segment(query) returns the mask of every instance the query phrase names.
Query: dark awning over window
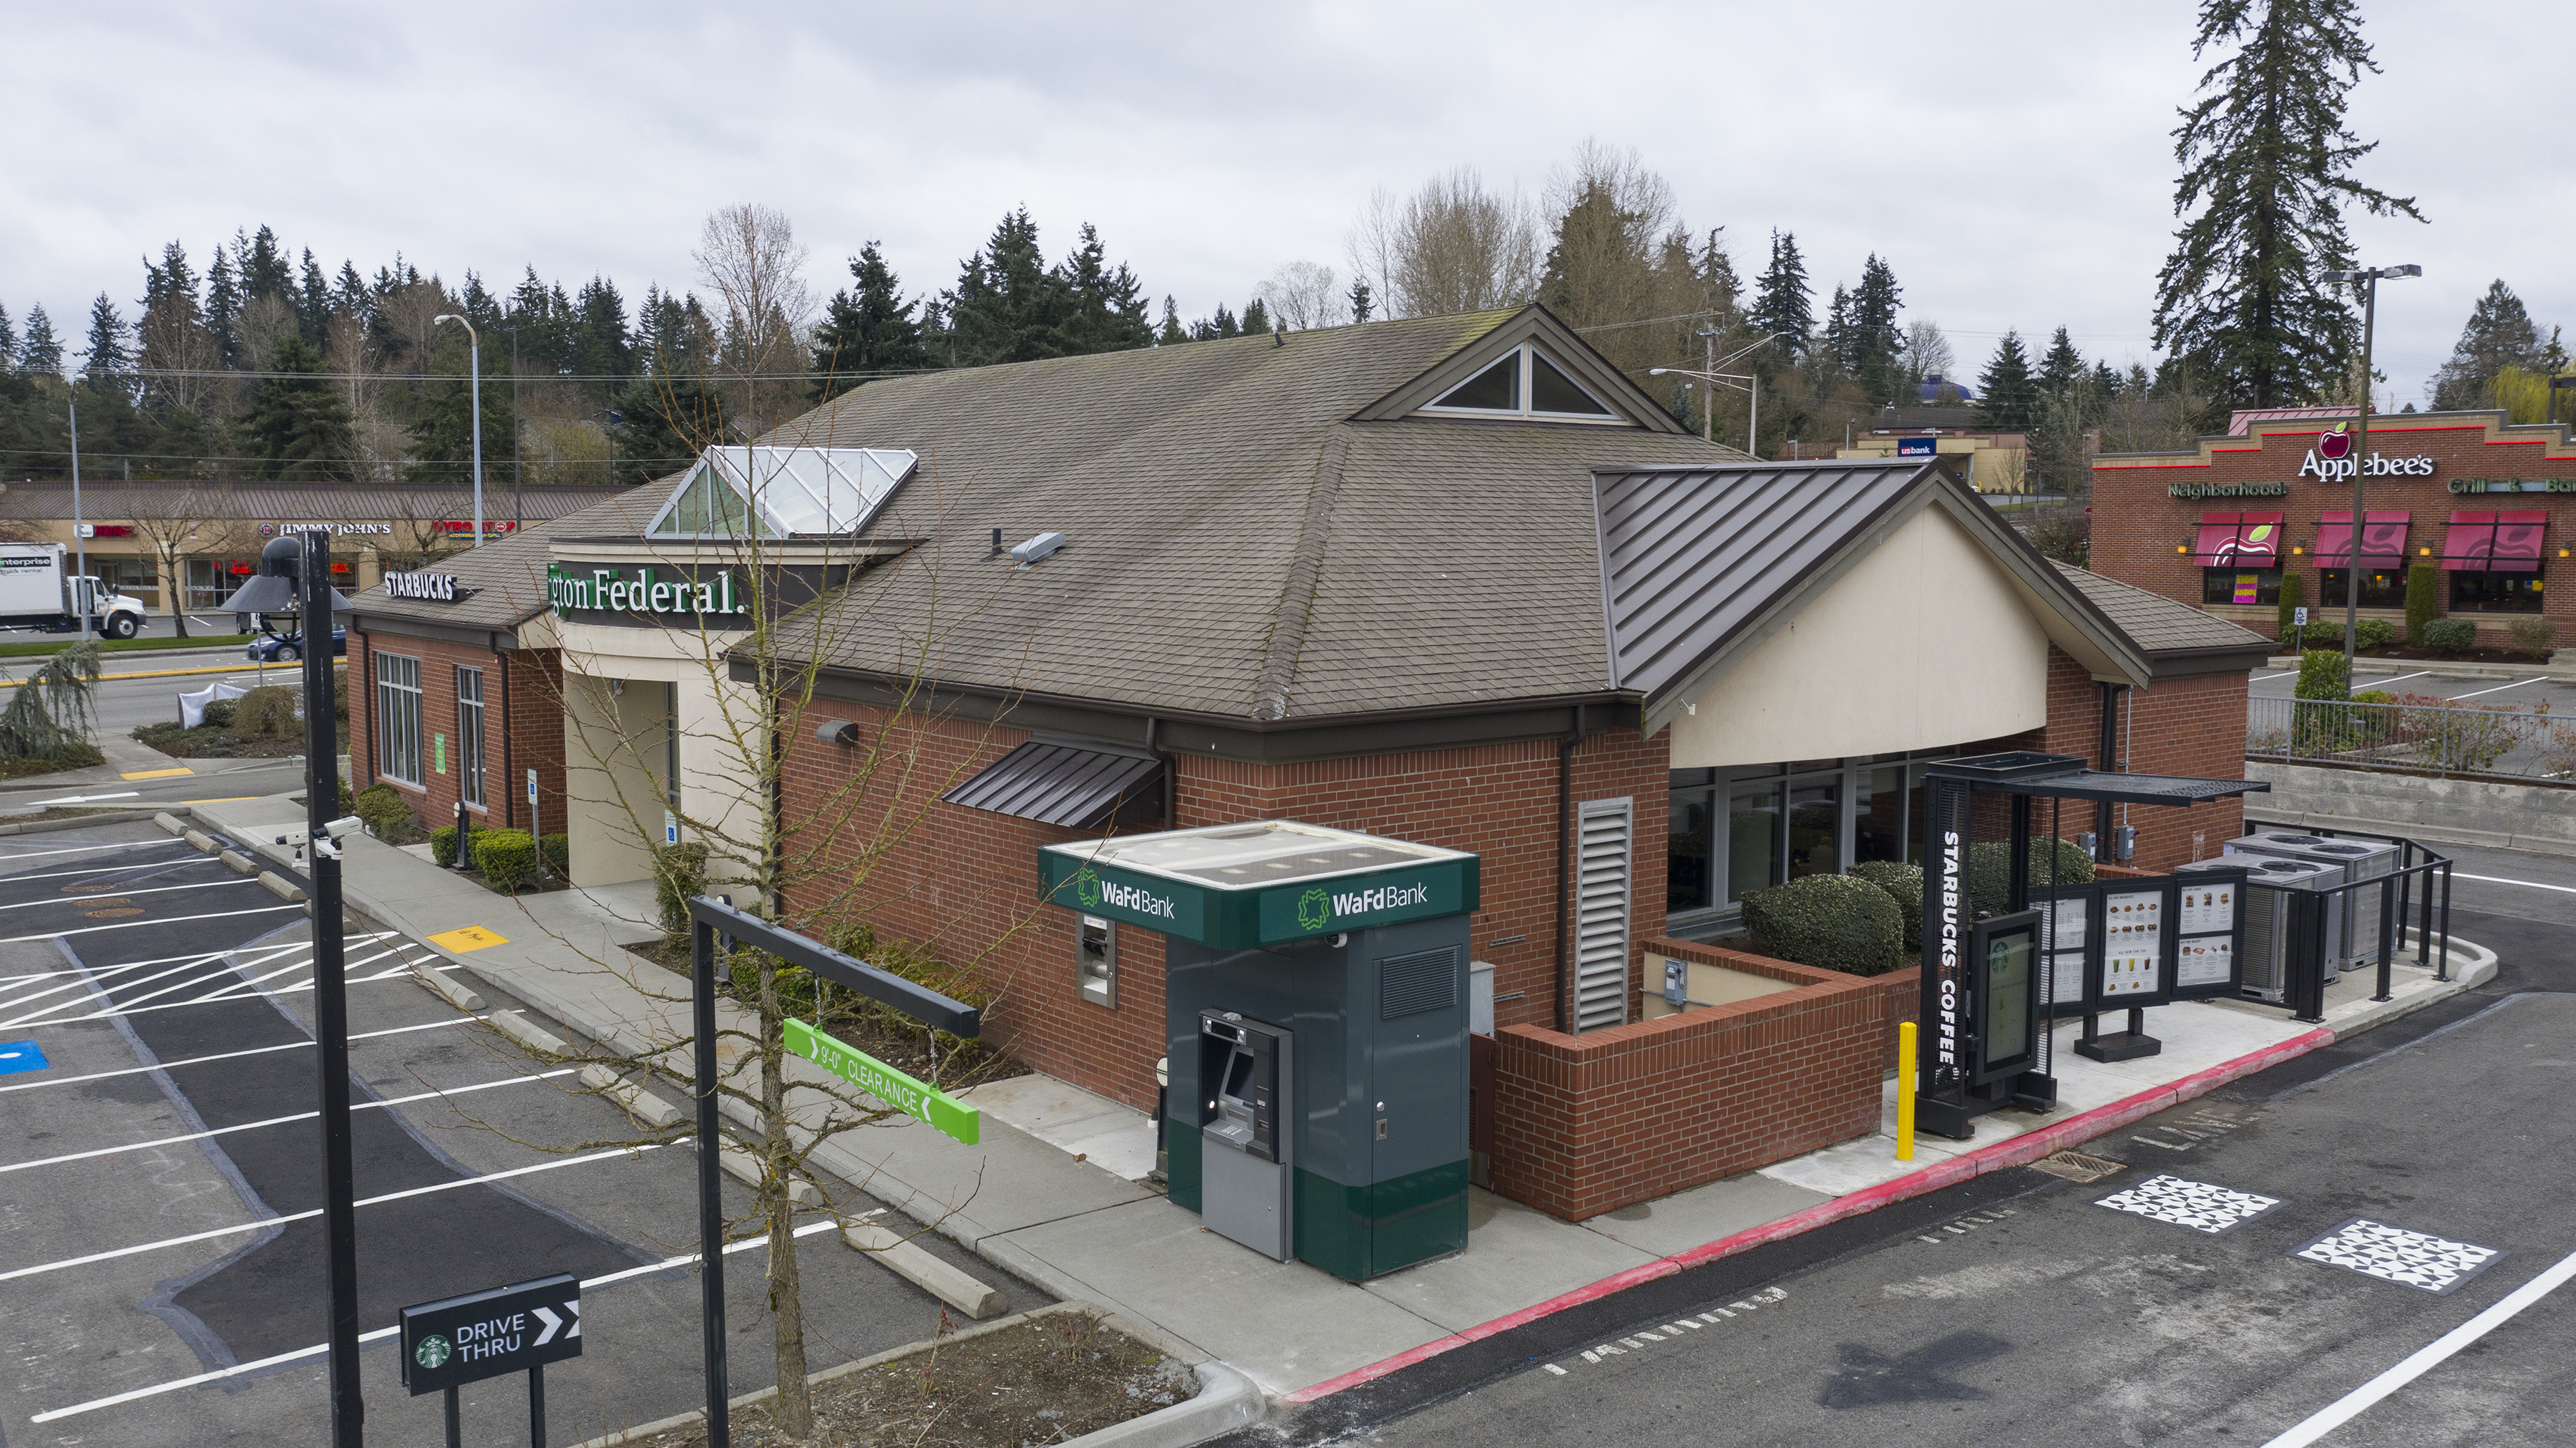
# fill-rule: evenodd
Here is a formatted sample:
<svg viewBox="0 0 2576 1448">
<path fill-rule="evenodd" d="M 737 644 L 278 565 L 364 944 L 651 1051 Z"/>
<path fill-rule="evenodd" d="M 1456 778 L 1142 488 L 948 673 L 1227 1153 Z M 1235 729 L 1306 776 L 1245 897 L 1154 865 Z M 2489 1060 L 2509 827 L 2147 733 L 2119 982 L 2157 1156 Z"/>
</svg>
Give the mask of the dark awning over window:
<svg viewBox="0 0 2576 1448">
<path fill-rule="evenodd" d="M 2210 512 L 2203 515 L 2191 561 L 2203 567 L 2278 567 L 2282 554 L 2283 514 L 2252 512 Z"/>
<path fill-rule="evenodd" d="M 2439 560 L 2444 568 L 2453 570 L 2530 572 L 2540 570 L 2547 512 L 2543 511 L 2453 511 Z"/>
<path fill-rule="evenodd" d="M 2409 512 L 2371 510 L 2367 512 L 2362 541 L 2362 568 L 2392 569 L 2404 566 L 2410 516 Z M 2347 568 L 2351 566 L 2350 511 L 2324 512 L 2320 521 L 2314 560 L 2320 568 Z"/>
<path fill-rule="evenodd" d="M 1112 823 L 1138 823 L 1161 818 L 1162 764 L 1152 757 L 1034 739 L 1019 746 L 942 796 L 947 802 L 1070 828 L 1099 828 Z"/>
</svg>

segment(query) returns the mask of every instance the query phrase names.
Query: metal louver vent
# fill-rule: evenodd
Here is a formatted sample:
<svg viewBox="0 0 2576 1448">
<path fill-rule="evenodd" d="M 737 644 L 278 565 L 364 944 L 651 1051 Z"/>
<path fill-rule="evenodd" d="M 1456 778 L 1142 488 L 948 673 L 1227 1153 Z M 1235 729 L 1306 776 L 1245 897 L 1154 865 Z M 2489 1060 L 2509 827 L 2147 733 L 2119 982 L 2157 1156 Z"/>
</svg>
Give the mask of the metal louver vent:
<svg viewBox="0 0 2576 1448">
<path fill-rule="evenodd" d="M 1440 949 L 1384 959 L 1379 962 L 1381 1005 L 1381 1019 L 1390 1020 L 1425 1011 L 1454 1006 L 1457 1001 L 1457 965 L 1455 949 Z"/>
<path fill-rule="evenodd" d="M 1628 1010 L 1632 875 L 1633 801 L 1626 798 L 1585 802 L 1579 807 L 1576 859 L 1575 955 L 1575 1025 L 1578 1032 L 1625 1024 Z"/>
</svg>

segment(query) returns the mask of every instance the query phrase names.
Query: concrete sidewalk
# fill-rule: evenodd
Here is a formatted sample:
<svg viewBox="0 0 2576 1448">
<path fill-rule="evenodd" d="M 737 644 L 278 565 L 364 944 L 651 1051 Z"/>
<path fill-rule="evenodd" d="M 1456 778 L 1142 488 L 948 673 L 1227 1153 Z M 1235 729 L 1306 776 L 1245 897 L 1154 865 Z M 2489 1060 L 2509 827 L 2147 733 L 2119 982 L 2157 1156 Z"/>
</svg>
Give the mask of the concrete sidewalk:
<svg viewBox="0 0 2576 1448">
<path fill-rule="evenodd" d="M 814 1158 L 842 1178 L 1062 1298 L 1089 1301 L 1139 1321 L 1199 1355 L 1236 1365 L 1275 1397 L 1309 1399 L 1583 1301 L 1976 1175 L 2036 1159 L 2398 1014 L 2456 994 L 2493 974 L 2494 956 L 2455 946 L 2452 982 L 2402 968 L 2394 1001 L 2371 1003 L 2361 976 L 2335 988 L 2322 1027 L 2239 1003 L 2163 1007 L 2148 1018 L 2165 1054 L 2112 1066 L 2085 1061 L 2068 1050 L 2075 1026 L 2061 1026 L 2055 1057 L 2063 1105 L 2045 1118 L 2009 1111 L 1983 1118 L 1972 1142 L 1921 1141 L 1916 1162 L 1898 1163 L 1883 1133 L 1577 1224 L 1480 1191 L 1473 1194 L 1469 1251 L 1360 1285 L 1300 1264 L 1278 1264 L 1202 1229 L 1198 1219 L 1134 1179 L 1153 1146 L 1140 1113 L 1044 1077 L 1015 1078 L 971 1093 L 985 1113 L 980 1145 L 969 1148 L 909 1119 L 828 1142 Z M 641 1055 L 686 1033 L 687 1002 L 678 978 L 618 947 L 655 936 L 644 891 L 565 892 L 510 899 L 369 838 L 350 840 L 345 872 L 350 907 L 419 939 L 478 925 L 503 942 L 448 954 L 472 975 L 612 1048 Z M 200 825 L 285 860 L 273 837 L 301 824 L 301 810 L 281 798 L 195 806 Z M 743 1015 L 726 1005 L 726 1025 L 740 1029 Z"/>
</svg>

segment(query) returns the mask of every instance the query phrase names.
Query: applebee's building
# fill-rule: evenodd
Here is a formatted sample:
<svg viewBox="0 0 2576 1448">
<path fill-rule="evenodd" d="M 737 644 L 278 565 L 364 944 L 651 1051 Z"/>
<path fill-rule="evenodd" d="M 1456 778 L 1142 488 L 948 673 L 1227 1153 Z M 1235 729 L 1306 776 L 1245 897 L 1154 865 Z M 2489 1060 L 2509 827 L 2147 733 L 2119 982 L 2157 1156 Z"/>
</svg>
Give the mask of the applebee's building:
<svg viewBox="0 0 2576 1448">
<path fill-rule="evenodd" d="M 2104 574 L 2271 635 L 2276 630 L 2283 579 L 2298 575 L 2301 603 L 2338 612 L 2345 606 L 2352 540 L 2352 484 L 2358 470 L 2366 484 L 2359 578 L 2359 614 L 2403 625 L 2408 568 L 2428 563 L 2436 570 L 2438 610 L 2479 624 L 2481 645 L 2504 645 L 2511 621 L 2538 618 L 2555 625 L 2561 645 L 2576 631 L 2576 605 L 2565 596 L 2576 539 L 2576 448 L 2565 425 L 2512 424 L 2496 411 L 2378 415 L 2371 420 L 2366 459 L 2355 445 L 2356 416 L 2299 409 L 2290 414 L 2239 414 L 2236 430 L 2178 453 L 2104 454 L 2093 463 L 2092 565 Z"/>
</svg>

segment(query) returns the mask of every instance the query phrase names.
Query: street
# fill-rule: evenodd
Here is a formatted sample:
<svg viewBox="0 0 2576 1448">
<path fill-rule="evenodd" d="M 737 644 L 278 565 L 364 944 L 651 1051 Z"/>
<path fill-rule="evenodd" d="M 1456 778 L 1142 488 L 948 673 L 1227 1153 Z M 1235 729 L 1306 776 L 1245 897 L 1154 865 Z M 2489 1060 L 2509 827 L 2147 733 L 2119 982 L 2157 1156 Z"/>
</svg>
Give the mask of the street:
<svg viewBox="0 0 2576 1448">
<path fill-rule="evenodd" d="M 2563 1189 L 2576 1134 L 2562 1095 L 2576 1075 L 2576 862 L 2503 851 L 2460 849 L 2455 929 L 2502 954 L 2499 977 L 2476 991 L 2235 1083 L 2076 1149 L 2116 1170 L 2089 1183 L 2015 1167 L 1537 1320 L 1322 1401 L 1287 1423 L 1232 1440 L 1417 1444 L 1603 1441 L 1802 1445 L 1930 1442 L 2264 1444 L 2339 1403 L 2356 1415 L 2316 1440 L 2332 1445 L 2565 1444 L 2562 1402 L 2576 1386 L 2576 1291 L 2554 1290 L 2366 1405 L 2355 1392 L 2576 1254 L 2576 1204 Z"/>
<path fill-rule="evenodd" d="M 0 843 L 0 1104 L 16 1130 L 0 1179 L 0 1346 L 10 1362 L 0 1444 L 314 1443 L 328 1434 L 320 1344 L 325 1327 L 308 939 L 301 910 L 145 824 L 28 835 Z M 550 1439 L 566 1443 L 701 1404 L 693 1149 L 686 1143 L 632 1149 L 645 1134 L 608 1101 L 580 1093 L 569 1068 L 547 1068 L 410 980 L 411 964 L 436 959 L 420 944 L 354 924 L 347 942 L 361 1310 L 370 1442 L 439 1443 L 438 1399 L 405 1396 L 387 1339 L 399 1306 L 560 1271 L 585 1278 L 584 1356 L 548 1370 Z M 939 1302 L 835 1240 L 828 1217 L 811 1216 L 802 1248 L 812 1368 L 930 1337 L 942 1317 Z M 761 1242 L 742 1242 L 726 1283 L 734 1392 L 772 1381 Z M 509 1376 L 466 1389 L 466 1424 L 478 1442 L 526 1422 L 522 1379 Z M 1046 1298 L 976 1263 L 1023 1310 Z M 727 1210 L 748 1211 L 749 1193 L 726 1180 Z M 873 1208 L 845 1194 L 845 1213 Z"/>
</svg>

